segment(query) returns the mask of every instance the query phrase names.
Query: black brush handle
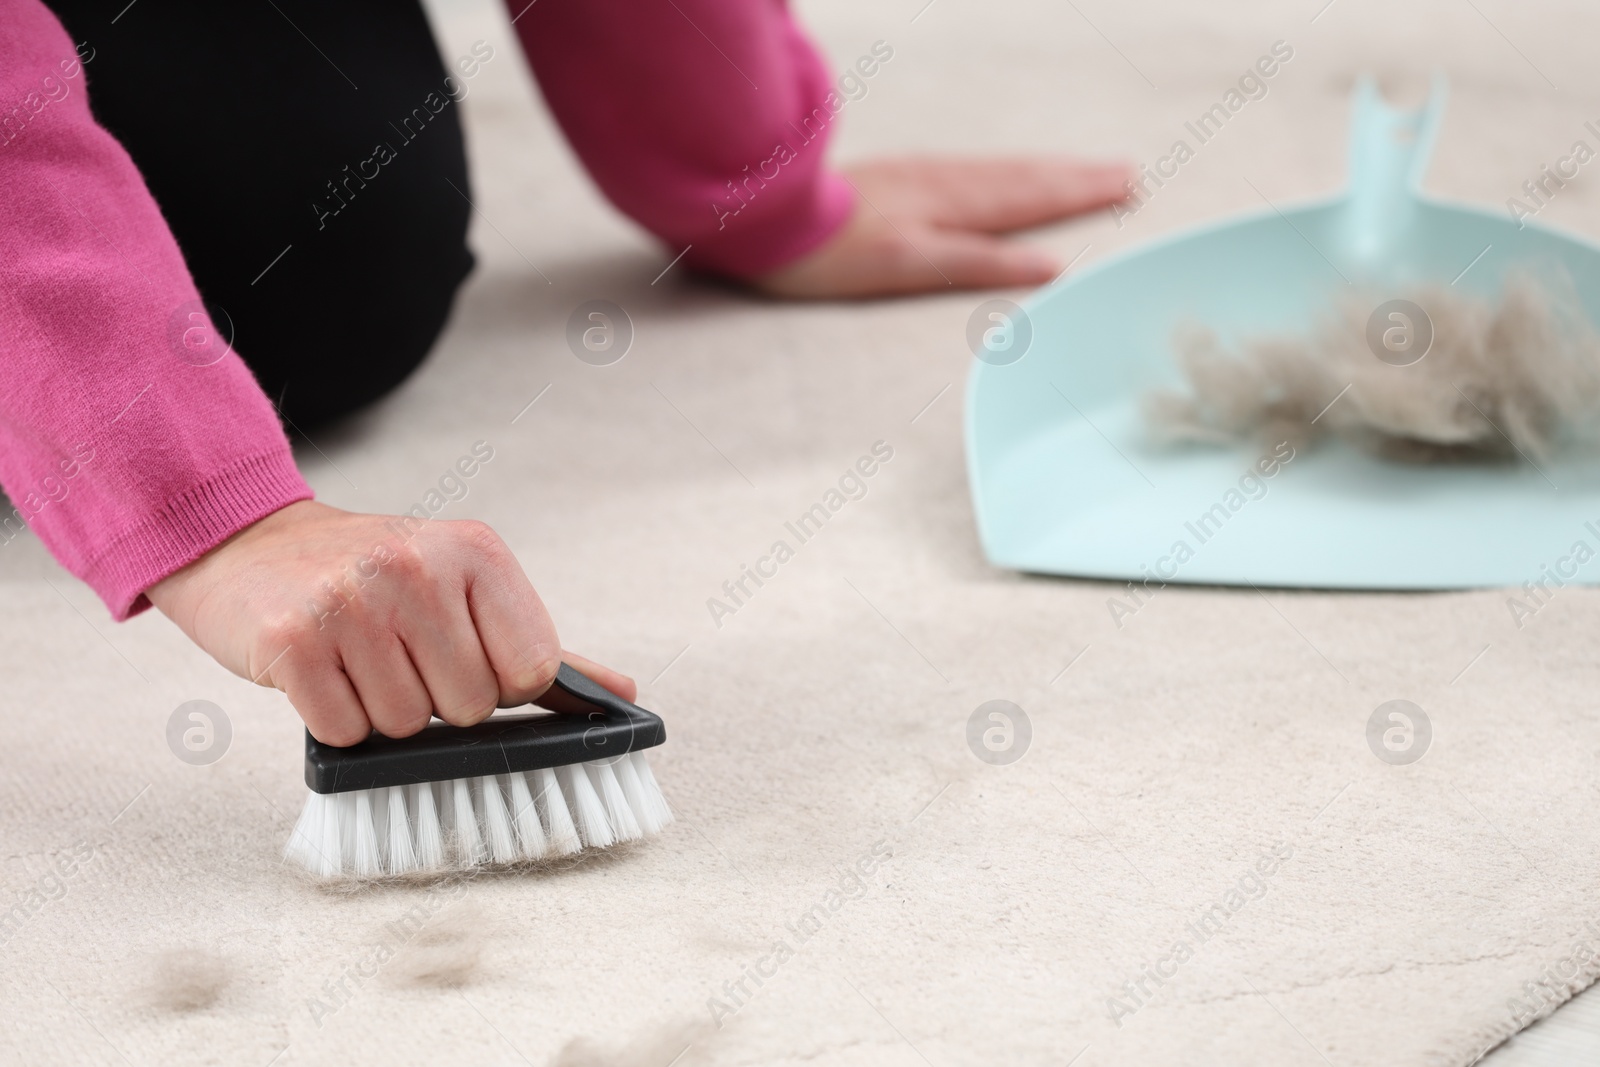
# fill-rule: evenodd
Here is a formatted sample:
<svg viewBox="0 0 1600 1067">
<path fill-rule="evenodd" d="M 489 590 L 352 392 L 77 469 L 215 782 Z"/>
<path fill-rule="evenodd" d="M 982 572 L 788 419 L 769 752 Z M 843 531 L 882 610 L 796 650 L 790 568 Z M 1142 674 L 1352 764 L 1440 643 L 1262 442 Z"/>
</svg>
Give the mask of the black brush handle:
<svg viewBox="0 0 1600 1067">
<path fill-rule="evenodd" d="M 640 708 L 623 699 L 562 661 L 553 682 L 554 686 L 591 705 L 619 715 L 627 715 L 644 711 Z"/>
<path fill-rule="evenodd" d="M 374 734 L 356 745 L 342 748 L 326 745 L 306 733 L 305 781 L 310 790 L 323 794 L 539 769 L 612 758 L 665 742 L 664 724 L 658 716 L 619 697 L 562 662 L 553 685 L 595 709 L 584 714 L 539 712 L 532 715 L 498 715 L 468 728 L 434 723 L 410 738 L 396 739 Z"/>
</svg>

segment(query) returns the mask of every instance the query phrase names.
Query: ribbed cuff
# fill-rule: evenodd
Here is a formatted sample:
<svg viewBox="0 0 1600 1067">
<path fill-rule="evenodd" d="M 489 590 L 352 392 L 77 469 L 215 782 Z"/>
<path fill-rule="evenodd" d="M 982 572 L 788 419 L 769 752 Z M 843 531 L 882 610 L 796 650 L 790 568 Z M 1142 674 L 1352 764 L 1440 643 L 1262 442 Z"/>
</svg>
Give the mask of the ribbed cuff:
<svg viewBox="0 0 1600 1067">
<path fill-rule="evenodd" d="M 800 200 L 790 203 L 756 200 L 725 220 L 722 228 L 694 246 L 685 257 L 686 265 L 707 272 L 743 279 L 758 277 L 789 265 L 822 245 L 848 221 L 855 207 L 855 191 L 843 177 L 824 171 Z"/>
<path fill-rule="evenodd" d="M 261 518 L 293 502 L 314 496 L 297 470 L 288 448 L 242 460 L 167 502 L 160 510 L 121 534 L 91 559 L 82 577 L 102 597 L 116 620 L 122 621 L 151 607 L 143 591 Z"/>
</svg>

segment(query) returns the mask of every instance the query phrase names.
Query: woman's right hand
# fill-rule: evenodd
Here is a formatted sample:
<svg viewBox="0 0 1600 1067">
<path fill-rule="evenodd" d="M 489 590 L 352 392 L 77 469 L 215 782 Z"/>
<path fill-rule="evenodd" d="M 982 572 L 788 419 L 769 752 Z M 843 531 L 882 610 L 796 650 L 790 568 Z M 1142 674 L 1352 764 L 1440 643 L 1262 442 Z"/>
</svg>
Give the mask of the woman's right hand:
<svg viewBox="0 0 1600 1067">
<path fill-rule="evenodd" d="M 373 731 L 400 738 L 420 731 L 434 714 L 452 725 L 473 725 L 496 709 L 542 700 L 563 660 L 620 696 L 633 701 L 637 689 L 630 678 L 561 650 L 554 624 L 511 550 L 482 522 L 434 520 L 352 513 L 304 500 L 266 516 L 147 590 L 149 600 L 217 661 L 239 676 L 284 691 L 315 738 L 337 747 L 356 744 Z M 550 706 L 564 707 L 558 691 L 550 694 Z"/>
</svg>

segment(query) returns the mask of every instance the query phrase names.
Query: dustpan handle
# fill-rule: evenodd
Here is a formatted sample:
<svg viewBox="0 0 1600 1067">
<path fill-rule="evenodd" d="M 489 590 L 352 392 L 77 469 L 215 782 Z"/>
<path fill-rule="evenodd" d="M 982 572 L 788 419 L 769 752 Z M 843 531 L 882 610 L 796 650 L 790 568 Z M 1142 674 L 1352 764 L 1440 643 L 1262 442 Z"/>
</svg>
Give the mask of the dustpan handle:
<svg viewBox="0 0 1600 1067">
<path fill-rule="evenodd" d="M 1420 109 L 1413 111 L 1396 110 L 1383 99 L 1371 77 L 1362 76 L 1353 93 L 1350 138 L 1348 149 L 1350 236 L 1358 251 L 1371 256 L 1408 228 L 1431 155 L 1447 98 L 1447 84 L 1443 74 L 1435 74 L 1429 98 Z"/>
</svg>

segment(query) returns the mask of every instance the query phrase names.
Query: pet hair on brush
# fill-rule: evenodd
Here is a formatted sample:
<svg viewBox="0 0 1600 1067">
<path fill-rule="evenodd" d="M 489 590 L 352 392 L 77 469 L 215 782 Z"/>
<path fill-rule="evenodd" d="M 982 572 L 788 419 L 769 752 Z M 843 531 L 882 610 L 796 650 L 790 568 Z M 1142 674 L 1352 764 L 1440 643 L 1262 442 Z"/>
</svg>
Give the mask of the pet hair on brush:
<svg viewBox="0 0 1600 1067">
<path fill-rule="evenodd" d="M 431 874 L 552 859 L 657 834 L 673 819 L 643 751 L 666 740 L 661 718 L 622 699 L 563 663 L 553 685 L 592 707 L 586 714 L 538 711 L 530 715 L 498 715 L 468 728 L 435 723 L 411 738 L 395 739 L 374 735 L 357 745 L 337 749 L 306 735 L 305 781 L 311 792 L 285 850 L 284 859 L 323 879 L 363 881 L 412 874 Z"/>
</svg>

